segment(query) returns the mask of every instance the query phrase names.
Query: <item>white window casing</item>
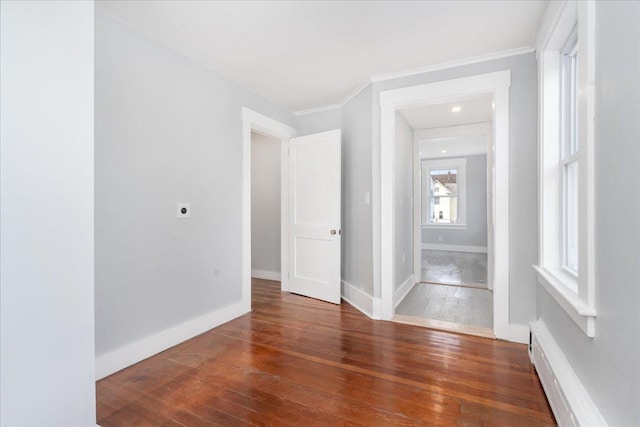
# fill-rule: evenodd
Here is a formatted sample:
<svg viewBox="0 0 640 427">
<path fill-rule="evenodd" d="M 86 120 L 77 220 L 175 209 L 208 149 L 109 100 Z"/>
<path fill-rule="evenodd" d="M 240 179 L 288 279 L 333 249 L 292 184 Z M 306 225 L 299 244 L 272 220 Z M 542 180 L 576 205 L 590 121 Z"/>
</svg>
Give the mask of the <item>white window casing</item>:
<svg viewBox="0 0 640 427">
<path fill-rule="evenodd" d="M 594 123 L 594 37 L 595 5 L 593 1 L 573 1 L 552 5 L 545 17 L 546 30 L 538 34 L 539 98 L 539 214 L 540 222 L 539 265 L 535 266 L 539 282 L 589 337 L 595 336 L 595 321 L 594 220 L 594 171 L 593 167 Z M 577 103 L 574 107 L 565 101 L 572 99 L 571 90 L 577 92 Z M 567 82 L 567 75 L 577 77 L 575 88 Z M 568 68 L 574 54 L 576 69 L 573 74 Z M 577 239 L 577 260 L 574 255 L 573 244 Z M 577 184 L 574 178 L 577 164 Z M 571 125 L 577 122 L 577 127 Z"/>
</svg>

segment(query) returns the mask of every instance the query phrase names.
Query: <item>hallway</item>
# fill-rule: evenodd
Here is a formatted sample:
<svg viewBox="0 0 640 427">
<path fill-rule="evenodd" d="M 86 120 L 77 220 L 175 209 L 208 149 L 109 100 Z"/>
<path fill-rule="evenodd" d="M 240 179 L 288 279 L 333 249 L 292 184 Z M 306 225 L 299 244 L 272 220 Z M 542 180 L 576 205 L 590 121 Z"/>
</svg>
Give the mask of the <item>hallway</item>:
<svg viewBox="0 0 640 427">
<path fill-rule="evenodd" d="M 492 294 L 489 290 L 469 287 L 426 283 L 417 283 L 398 306 L 395 311 L 396 315 L 408 316 L 423 319 L 427 319 L 487 329 L 491 335 L 493 327 L 493 313 Z"/>
<path fill-rule="evenodd" d="M 422 274 L 421 283 L 417 283 L 396 307 L 394 321 L 448 331 L 465 333 L 484 337 L 495 338 L 493 327 L 493 292 L 487 288 L 487 253 L 481 253 L 431 250 L 422 250 Z"/>
</svg>

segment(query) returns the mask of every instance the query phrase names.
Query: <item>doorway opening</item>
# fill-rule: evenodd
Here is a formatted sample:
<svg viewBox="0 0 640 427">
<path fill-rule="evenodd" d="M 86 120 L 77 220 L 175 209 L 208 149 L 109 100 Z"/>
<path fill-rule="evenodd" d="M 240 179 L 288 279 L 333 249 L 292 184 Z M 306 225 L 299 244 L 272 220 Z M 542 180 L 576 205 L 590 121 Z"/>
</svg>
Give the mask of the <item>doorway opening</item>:
<svg viewBox="0 0 640 427">
<path fill-rule="evenodd" d="M 410 242 L 400 236 L 402 227 L 396 227 L 396 249 L 401 252 L 410 251 L 414 252 L 413 263 L 414 286 L 405 288 L 398 296 L 394 320 L 489 337 L 493 337 L 493 297 L 489 279 L 489 228 L 492 223 L 490 207 L 492 158 L 493 94 L 487 93 L 431 105 L 399 109 L 396 116 L 396 164 L 411 162 L 413 182 L 410 189 L 402 189 L 399 185 L 406 185 L 410 174 L 399 167 L 396 172 L 397 196 L 412 191 L 415 208 L 403 210 L 401 206 L 396 206 L 396 224 L 406 222 L 400 216 L 410 216 L 413 223 L 413 250 Z M 400 148 L 404 145 L 412 144 L 412 152 Z M 402 275 L 402 267 L 395 270 Z"/>
<path fill-rule="evenodd" d="M 280 282 L 281 278 L 281 155 L 280 140 L 275 137 L 252 131 L 251 137 L 251 279 L 275 281 Z"/>
<path fill-rule="evenodd" d="M 280 202 L 279 217 L 273 218 L 274 212 L 271 213 L 271 223 L 278 220 L 280 224 L 280 237 L 279 241 L 280 263 L 279 271 L 262 270 L 262 273 L 267 272 L 272 279 L 276 279 L 278 272 L 282 291 L 288 291 L 288 244 L 281 244 L 288 241 L 289 233 L 288 210 L 287 206 L 289 178 L 288 171 L 288 150 L 289 140 L 297 135 L 296 130 L 284 124 L 247 108 L 242 108 L 242 150 L 243 164 L 242 203 L 242 279 L 241 294 L 243 309 L 247 312 L 251 310 L 252 245 L 252 197 L 254 192 L 252 186 L 252 151 L 253 140 L 257 144 L 261 142 L 270 146 L 261 145 L 257 148 L 270 151 L 268 164 L 261 165 L 263 170 L 272 177 L 268 187 L 270 192 L 275 193 L 273 174 L 279 174 L 279 196 Z M 280 160 L 278 173 L 273 170 L 275 162 L 272 158 L 277 155 L 272 150 L 279 151 Z M 274 269 L 272 260 L 260 259 L 260 263 L 265 262 L 270 264 L 257 264 L 256 267 L 260 265 L 268 265 L 270 269 Z M 275 245 L 276 240 L 271 237 L 266 240 L 267 244 Z M 261 269 L 255 268 L 257 275 Z M 279 145 L 279 150 L 272 146 Z"/>
<path fill-rule="evenodd" d="M 392 321 L 397 306 L 413 285 L 421 281 L 422 269 L 417 272 L 415 267 L 422 265 L 422 248 L 415 249 L 422 237 L 414 238 L 414 247 L 412 253 L 414 269 L 412 277 L 403 282 L 396 273 L 403 266 L 399 260 L 408 255 L 397 252 L 399 212 L 397 177 L 398 160 L 396 156 L 396 119 L 400 110 L 412 107 L 426 107 L 484 95 L 493 97 L 493 116 L 491 156 L 492 160 L 490 194 L 487 198 L 490 211 L 491 224 L 487 228 L 487 286 L 492 289 L 493 316 L 492 323 L 493 337 L 510 340 L 509 311 L 509 108 L 510 71 L 509 70 L 380 92 L 381 117 L 380 186 L 380 206 L 379 217 L 373 219 L 380 224 L 378 255 L 380 274 L 380 292 L 381 318 Z M 420 205 L 413 203 L 415 222 L 422 224 Z M 450 164 L 439 170 L 454 170 Z M 436 217 L 440 219 L 440 213 L 438 209 Z M 420 199 L 414 197 L 415 202 Z"/>
<path fill-rule="evenodd" d="M 340 224 L 341 180 L 341 133 L 339 129 L 298 137 L 295 129 L 243 107 L 242 113 L 243 123 L 242 154 L 243 160 L 242 215 L 242 281 L 241 294 L 243 310 L 251 311 L 251 275 L 273 280 L 280 278 L 281 290 L 340 304 L 340 258 L 341 236 Z M 279 218 L 275 199 L 278 198 L 276 170 L 278 143 L 280 156 L 279 169 L 280 176 L 279 187 Z M 277 255 L 260 253 L 260 251 L 279 251 L 280 268 L 277 272 Z M 257 157 L 261 153 L 270 160 L 256 158 L 252 169 L 252 144 Z M 280 221 L 279 242 L 274 229 Z M 252 200 L 259 205 L 252 210 Z M 253 240 L 252 231 L 257 234 Z M 258 246 L 252 252 L 252 245 Z M 252 179 L 253 174 L 259 175 Z"/>
</svg>

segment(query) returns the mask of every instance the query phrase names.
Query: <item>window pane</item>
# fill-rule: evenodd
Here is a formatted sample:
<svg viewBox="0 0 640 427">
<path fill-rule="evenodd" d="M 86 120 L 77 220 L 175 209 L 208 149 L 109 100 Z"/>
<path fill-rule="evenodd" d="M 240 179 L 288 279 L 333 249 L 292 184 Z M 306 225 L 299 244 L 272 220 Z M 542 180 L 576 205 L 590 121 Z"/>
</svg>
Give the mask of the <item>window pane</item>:
<svg viewBox="0 0 640 427">
<path fill-rule="evenodd" d="M 458 203 L 457 193 L 458 177 L 458 169 L 444 169 L 442 170 L 430 170 L 429 173 L 431 192 L 432 197 L 430 201 L 429 218 L 429 223 L 456 223 L 457 219 Z"/>
<path fill-rule="evenodd" d="M 457 223 L 458 203 L 458 197 L 456 196 L 452 197 L 448 196 L 447 197 L 441 196 L 432 198 L 430 223 Z M 436 205 L 436 199 L 438 199 L 438 203 Z"/>
<path fill-rule="evenodd" d="M 578 61 L 578 52 L 576 51 L 570 58 L 571 65 L 570 68 L 571 77 L 570 75 L 570 100 L 569 123 L 570 128 L 569 133 L 570 153 L 575 154 L 578 150 L 578 96 L 577 91 L 578 67 L 577 69 Z"/>
<path fill-rule="evenodd" d="M 578 269 L 578 162 L 576 161 L 565 165 L 565 195 L 564 200 L 565 204 L 564 239 L 565 267 L 577 273 Z"/>
<path fill-rule="evenodd" d="M 457 169 L 448 169 L 444 170 L 430 170 L 431 184 L 432 188 L 436 194 L 444 194 L 457 193 L 457 187 L 458 173 Z"/>
<path fill-rule="evenodd" d="M 578 48 L 577 29 L 573 30 L 561 52 L 562 66 L 562 126 L 563 130 L 562 143 L 562 157 L 566 158 L 578 152 L 578 95 L 577 91 L 578 73 Z"/>
</svg>

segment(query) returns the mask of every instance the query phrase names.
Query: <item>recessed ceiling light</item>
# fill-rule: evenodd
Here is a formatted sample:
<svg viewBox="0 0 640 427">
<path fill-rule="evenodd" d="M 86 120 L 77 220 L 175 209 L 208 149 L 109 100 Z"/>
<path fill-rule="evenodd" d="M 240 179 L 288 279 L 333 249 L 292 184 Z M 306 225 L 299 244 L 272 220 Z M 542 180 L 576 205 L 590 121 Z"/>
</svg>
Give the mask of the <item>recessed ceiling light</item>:
<svg viewBox="0 0 640 427">
<path fill-rule="evenodd" d="M 456 113 L 461 111 L 461 107 L 459 106 L 455 106 L 450 110 L 455 113 Z"/>
<path fill-rule="evenodd" d="M 445 150 L 441 150 L 441 153 L 444 154 L 448 151 Z"/>
</svg>

